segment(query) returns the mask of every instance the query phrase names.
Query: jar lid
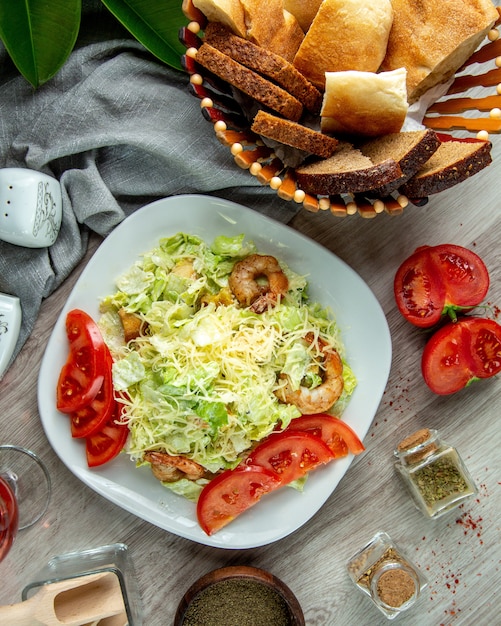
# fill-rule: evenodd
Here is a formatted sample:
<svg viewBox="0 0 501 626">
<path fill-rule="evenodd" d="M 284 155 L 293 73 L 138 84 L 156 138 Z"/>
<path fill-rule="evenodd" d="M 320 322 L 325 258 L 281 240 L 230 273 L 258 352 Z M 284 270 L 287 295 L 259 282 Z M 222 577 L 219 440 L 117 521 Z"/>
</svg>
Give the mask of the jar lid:
<svg viewBox="0 0 501 626">
<path fill-rule="evenodd" d="M 414 463 L 424 458 L 438 449 L 436 441 L 438 435 L 437 431 L 428 428 L 424 428 L 415 432 L 404 439 L 398 444 L 396 452 L 397 456 L 405 457 L 406 461 Z"/>
<path fill-rule="evenodd" d="M 402 563 L 394 562 L 390 562 L 385 564 L 376 572 L 371 581 L 371 594 L 375 601 L 376 601 L 388 610 L 395 611 L 403 611 L 410 607 L 416 600 L 419 594 L 419 582 L 416 574 L 413 570 Z"/>
</svg>

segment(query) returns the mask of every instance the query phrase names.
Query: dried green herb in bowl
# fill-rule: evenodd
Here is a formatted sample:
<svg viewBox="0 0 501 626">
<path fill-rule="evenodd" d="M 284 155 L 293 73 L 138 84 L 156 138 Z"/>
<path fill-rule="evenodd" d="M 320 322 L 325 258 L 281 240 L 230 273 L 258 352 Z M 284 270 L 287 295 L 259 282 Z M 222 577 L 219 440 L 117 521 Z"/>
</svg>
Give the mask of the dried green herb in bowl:
<svg viewBox="0 0 501 626">
<path fill-rule="evenodd" d="M 248 626 L 305 626 L 304 618 L 300 605 L 291 590 L 281 581 L 270 573 L 254 567 L 242 566 L 231 566 L 212 571 L 195 582 L 180 601 L 173 626 Z"/>
</svg>

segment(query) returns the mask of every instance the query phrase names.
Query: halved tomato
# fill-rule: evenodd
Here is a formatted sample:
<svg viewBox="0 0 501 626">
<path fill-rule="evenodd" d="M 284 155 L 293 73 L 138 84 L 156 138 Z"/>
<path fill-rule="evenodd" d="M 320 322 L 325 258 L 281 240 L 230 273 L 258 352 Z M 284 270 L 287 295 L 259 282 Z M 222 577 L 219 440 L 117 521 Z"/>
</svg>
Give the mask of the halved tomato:
<svg viewBox="0 0 501 626">
<path fill-rule="evenodd" d="M 199 497 L 197 505 L 197 516 L 199 524 L 205 533 L 210 535 L 218 531 L 234 519 L 240 514 L 254 505 L 260 500 L 262 496 L 280 486 L 281 482 L 278 476 L 273 472 L 264 468 L 250 465 L 242 465 L 232 470 L 228 470 L 220 474 L 204 487 Z"/>
<path fill-rule="evenodd" d="M 82 438 L 90 436 L 100 431 L 113 415 L 115 410 L 115 399 L 113 390 L 112 371 L 112 359 L 108 350 L 108 368 L 105 373 L 102 385 L 96 396 L 90 403 L 79 410 L 71 414 L 71 433 L 73 438 Z"/>
<path fill-rule="evenodd" d="M 487 294 L 490 280 L 487 268 L 479 256 L 470 250 L 454 244 L 443 244 L 435 246 L 423 246 L 419 248 L 401 264 L 396 273 L 394 281 L 394 293 L 397 306 L 406 320 L 419 327 L 426 328 L 433 326 L 446 314 L 455 319 L 457 310 L 468 310 L 480 304 Z"/>
<path fill-rule="evenodd" d="M 501 371 L 501 325 L 491 319 L 472 317 L 452 322 L 438 330 L 430 339 L 425 347 L 422 358 L 422 372 L 425 382 L 433 392 L 442 395 L 454 393 L 465 387 L 475 379 L 492 377 Z"/>
<path fill-rule="evenodd" d="M 342 420 L 329 414 L 321 413 L 319 414 L 305 415 L 292 420 L 285 431 L 298 431 L 307 432 L 319 437 L 324 441 L 331 450 L 335 458 L 345 456 L 350 452 L 356 456 L 366 449 L 358 436 L 348 424 Z"/>
<path fill-rule="evenodd" d="M 66 319 L 66 330 L 69 343 L 69 353 L 67 361 L 60 373 L 57 386 L 57 409 L 64 413 L 73 413 L 88 405 L 96 396 L 102 385 L 107 367 L 107 349 L 98 327 L 89 315 L 83 311 L 76 309 L 69 312 Z"/>
<path fill-rule="evenodd" d="M 119 422 L 121 403 L 115 402 L 115 410 L 113 415 L 100 431 L 86 438 L 86 453 L 87 463 L 89 467 L 96 467 L 104 464 L 116 457 L 124 447 L 129 433 L 129 429 L 127 425 Z"/>
<path fill-rule="evenodd" d="M 284 432 L 270 435 L 253 450 L 247 459 L 247 464 L 259 466 L 276 473 L 279 477 L 281 485 L 285 485 L 303 476 L 320 465 L 327 463 L 334 458 L 334 454 L 323 440 L 316 436 L 306 432 L 285 430 Z"/>
</svg>

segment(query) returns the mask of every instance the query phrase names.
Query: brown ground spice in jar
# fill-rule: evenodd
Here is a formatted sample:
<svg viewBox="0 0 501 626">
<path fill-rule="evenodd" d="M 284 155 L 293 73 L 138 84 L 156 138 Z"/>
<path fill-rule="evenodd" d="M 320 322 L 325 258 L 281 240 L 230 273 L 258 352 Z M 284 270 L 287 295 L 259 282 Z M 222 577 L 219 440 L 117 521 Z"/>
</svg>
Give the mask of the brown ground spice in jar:
<svg viewBox="0 0 501 626">
<path fill-rule="evenodd" d="M 388 606 L 397 608 L 401 606 L 406 602 L 414 595 L 416 588 L 415 581 L 409 573 L 401 569 L 394 569 L 382 573 L 377 582 L 377 593 L 381 601 Z"/>
<path fill-rule="evenodd" d="M 225 579 L 217 582 L 203 589 L 192 601 L 185 613 L 182 624 L 184 626 L 292 626 L 289 608 L 283 598 L 272 588 L 258 581 L 247 579 Z"/>
</svg>

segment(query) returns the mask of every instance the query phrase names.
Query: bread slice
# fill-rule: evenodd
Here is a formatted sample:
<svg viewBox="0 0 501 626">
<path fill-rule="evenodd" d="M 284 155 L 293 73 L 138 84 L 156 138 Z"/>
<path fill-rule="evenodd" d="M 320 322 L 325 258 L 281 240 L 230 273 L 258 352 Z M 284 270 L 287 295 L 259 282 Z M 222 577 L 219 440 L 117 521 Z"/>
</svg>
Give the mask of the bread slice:
<svg viewBox="0 0 501 626">
<path fill-rule="evenodd" d="M 407 82 L 408 102 L 412 103 L 433 86 L 448 80 L 464 63 L 471 55 L 492 27 L 498 16 L 496 9 L 491 0 L 419 0 L 392 0 L 394 16 L 385 57 L 380 69 L 384 71 L 405 67 L 407 71 Z"/>
<path fill-rule="evenodd" d="M 259 111 L 255 117 L 250 130 L 262 136 L 312 154 L 325 158 L 332 156 L 338 146 L 338 141 L 334 138 L 328 136 L 297 123 L 282 119 L 264 111 Z"/>
<path fill-rule="evenodd" d="M 288 119 L 295 121 L 299 120 L 303 111 L 303 106 L 300 101 L 278 86 L 234 60 L 207 43 L 203 43 L 196 53 L 196 62 L 216 75 L 266 107 Z"/>
<path fill-rule="evenodd" d="M 349 144 L 341 143 L 332 157 L 320 161 L 316 161 L 296 168 L 296 176 L 298 184 L 305 192 L 317 195 L 333 195 L 345 193 L 360 193 L 387 184 L 401 176 L 401 170 L 397 162 L 393 159 L 389 159 L 376 163 Z"/>
<path fill-rule="evenodd" d="M 458 139 L 443 141 L 432 156 L 416 174 L 400 187 L 400 192 L 412 199 L 417 199 L 441 192 L 469 178 L 486 167 L 492 162 L 491 151 L 492 144 L 488 141 L 472 140 L 462 140 Z"/>
<path fill-rule="evenodd" d="M 315 115 L 319 114 L 322 102 L 322 94 L 290 63 L 284 58 L 231 33 L 224 25 L 217 23 L 209 23 L 204 34 L 204 41 L 246 67 L 263 75 L 276 83 L 301 102 L 308 111 Z"/>
<path fill-rule="evenodd" d="M 394 159 L 399 164 L 402 174 L 399 178 L 386 185 L 371 190 L 371 196 L 383 197 L 389 195 L 403 184 L 421 168 L 437 150 L 441 143 L 436 133 L 430 129 L 393 133 L 364 143 L 359 146 L 360 151 L 374 162 L 378 163 L 390 158 Z"/>
</svg>

